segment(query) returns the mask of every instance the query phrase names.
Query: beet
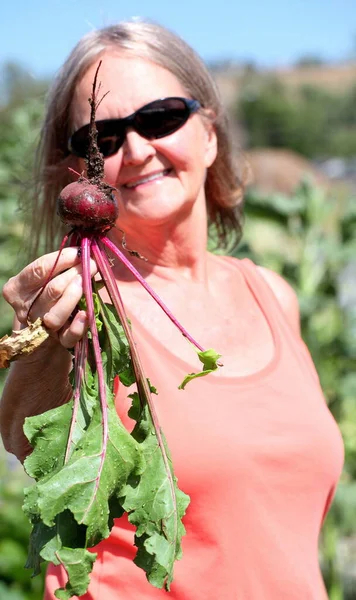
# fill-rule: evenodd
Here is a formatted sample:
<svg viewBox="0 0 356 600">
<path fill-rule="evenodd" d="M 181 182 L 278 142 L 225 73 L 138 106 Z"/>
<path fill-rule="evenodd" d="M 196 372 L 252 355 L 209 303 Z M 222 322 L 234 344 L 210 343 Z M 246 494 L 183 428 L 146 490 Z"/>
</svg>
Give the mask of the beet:
<svg viewBox="0 0 356 600">
<path fill-rule="evenodd" d="M 118 217 L 118 206 L 111 187 L 104 184 L 100 185 L 96 185 L 83 178 L 78 178 L 80 179 L 67 185 L 61 192 L 57 202 L 57 212 L 61 219 L 66 225 L 95 232 L 102 232 L 106 231 L 112 227 Z"/>
<path fill-rule="evenodd" d="M 97 83 L 97 77 L 102 61 L 100 61 L 96 70 L 92 88 L 92 95 L 88 100 L 91 108 L 90 117 L 89 140 L 87 156 L 85 160 L 86 166 L 86 178 L 82 174 L 78 180 L 67 185 L 61 192 L 57 202 L 57 212 L 63 222 L 70 227 L 80 232 L 85 232 L 84 237 L 91 233 L 98 234 L 105 232 L 113 227 L 118 217 L 118 204 L 113 192 L 116 189 L 104 182 L 104 157 L 100 151 L 97 142 L 96 111 L 106 94 L 99 99 L 96 97 L 101 85 Z M 73 169 L 69 168 L 72 172 L 77 173 Z"/>
</svg>

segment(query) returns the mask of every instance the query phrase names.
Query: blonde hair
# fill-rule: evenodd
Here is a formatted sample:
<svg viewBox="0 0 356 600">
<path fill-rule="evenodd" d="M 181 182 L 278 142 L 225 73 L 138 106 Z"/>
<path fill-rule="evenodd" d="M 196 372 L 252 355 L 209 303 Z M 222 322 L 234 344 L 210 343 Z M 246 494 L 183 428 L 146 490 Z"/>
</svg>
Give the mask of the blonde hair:
<svg viewBox="0 0 356 600">
<path fill-rule="evenodd" d="M 106 27 L 85 35 L 74 48 L 55 78 L 48 95 L 46 114 L 42 128 L 35 172 L 34 192 L 31 201 L 31 210 L 33 217 L 31 232 L 31 254 L 38 253 L 40 235 L 44 234 L 44 249 L 48 251 L 57 248 L 59 238 L 64 232 L 56 215 L 56 202 L 60 191 L 72 178 L 67 167 L 76 168 L 76 158 L 68 156 L 67 143 L 70 132 L 70 108 L 76 86 L 87 70 L 104 51 L 112 48 L 119 49 L 136 57 L 148 59 L 168 70 L 176 77 L 191 97 L 198 100 L 204 108 L 215 115 L 213 120 L 217 135 L 218 149 L 217 157 L 207 173 L 205 188 L 209 224 L 215 227 L 221 247 L 237 242 L 241 234 L 241 211 L 243 188 L 234 159 L 235 155 L 230 138 L 228 121 L 217 87 L 206 66 L 193 49 L 176 34 L 156 23 L 135 20 Z"/>
</svg>

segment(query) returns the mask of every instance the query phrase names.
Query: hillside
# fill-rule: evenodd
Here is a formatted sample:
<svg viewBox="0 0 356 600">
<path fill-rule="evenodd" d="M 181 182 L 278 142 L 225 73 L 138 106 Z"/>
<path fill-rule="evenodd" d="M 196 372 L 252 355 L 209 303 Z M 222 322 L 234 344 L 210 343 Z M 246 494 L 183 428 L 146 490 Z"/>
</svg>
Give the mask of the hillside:
<svg viewBox="0 0 356 600">
<path fill-rule="evenodd" d="M 281 80 L 282 83 L 292 88 L 302 85 L 314 85 L 336 94 L 342 91 L 349 89 L 356 84 L 356 61 L 352 61 L 344 64 L 335 65 L 327 64 L 322 64 L 318 66 L 301 67 L 278 68 L 270 70 L 259 70 L 247 72 L 246 68 L 237 65 L 219 69 L 219 68 L 212 69 L 214 77 L 220 89 L 225 104 L 229 107 L 235 101 L 248 73 L 256 78 L 273 76 Z"/>
</svg>

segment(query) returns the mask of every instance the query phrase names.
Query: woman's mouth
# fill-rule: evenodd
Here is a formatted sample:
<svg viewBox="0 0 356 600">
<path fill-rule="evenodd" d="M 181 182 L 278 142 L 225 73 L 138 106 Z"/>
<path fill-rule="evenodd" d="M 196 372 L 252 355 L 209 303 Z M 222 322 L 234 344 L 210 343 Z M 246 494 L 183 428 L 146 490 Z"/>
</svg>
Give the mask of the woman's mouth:
<svg viewBox="0 0 356 600">
<path fill-rule="evenodd" d="M 171 169 L 166 169 L 161 171 L 150 174 L 146 176 L 140 177 L 127 183 L 122 186 L 129 189 L 132 189 L 144 184 L 161 178 L 166 176 L 167 175 L 171 172 Z"/>
</svg>

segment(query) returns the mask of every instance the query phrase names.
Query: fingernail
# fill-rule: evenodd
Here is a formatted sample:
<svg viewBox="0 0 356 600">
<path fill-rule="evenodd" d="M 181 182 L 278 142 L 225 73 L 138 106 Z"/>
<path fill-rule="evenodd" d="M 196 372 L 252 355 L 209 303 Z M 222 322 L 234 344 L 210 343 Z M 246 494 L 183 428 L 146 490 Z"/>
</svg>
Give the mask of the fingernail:
<svg viewBox="0 0 356 600">
<path fill-rule="evenodd" d="M 85 311 L 80 311 L 78 314 L 78 319 L 80 322 L 81 323 L 85 324 L 87 320 L 87 316 Z"/>
<path fill-rule="evenodd" d="M 49 328 L 51 329 L 55 329 L 58 328 L 58 319 L 50 312 L 45 313 L 45 314 L 42 319 L 44 324 Z"/>
</svg>

